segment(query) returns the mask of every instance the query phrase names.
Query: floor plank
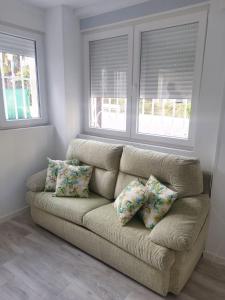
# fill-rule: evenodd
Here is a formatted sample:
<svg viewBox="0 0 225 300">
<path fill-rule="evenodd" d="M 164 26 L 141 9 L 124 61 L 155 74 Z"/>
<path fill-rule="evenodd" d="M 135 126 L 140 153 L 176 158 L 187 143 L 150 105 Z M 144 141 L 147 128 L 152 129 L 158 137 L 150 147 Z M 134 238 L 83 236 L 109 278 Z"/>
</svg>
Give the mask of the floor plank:
<svg viewBox="0 0 225 300">
<path fill-rule="evenodd" d="M 33 223 L 29 213 L 25 213 L 22 215 L 18 216 L 11 220 L 0 225 L 0 300 L 87 300 L 159 300 L 163 299 L 170 300 L 225 300 L 225 266 L 216 265 L 204 259 L 201 260 L 188 283 L 179 296 L 169 295 L 165 298 L 158 295 L 129 278 L 104 264 L 54 235 L 39 227 Z"/>
</svg>

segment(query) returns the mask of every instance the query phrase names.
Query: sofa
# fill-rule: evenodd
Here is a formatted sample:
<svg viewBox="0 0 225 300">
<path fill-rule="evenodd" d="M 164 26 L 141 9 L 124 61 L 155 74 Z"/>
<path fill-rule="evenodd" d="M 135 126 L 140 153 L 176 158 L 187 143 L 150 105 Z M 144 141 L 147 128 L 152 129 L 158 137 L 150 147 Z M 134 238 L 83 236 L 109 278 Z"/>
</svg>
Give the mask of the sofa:
<svg viewBox="0 0 225 300">
<path fill-rule="evenodd" d="M 27 181 L 27 200 L 30 205 L 31 215 L 35 223 L 130 277 L 155 292 L 165 296 L 169 292 L 178 295 L 192 273 L 203 252 L 207 233 L 209 206 L 209 196 L 203 193 L 203 176 L 198 159 L 184 157 L 126 146 L 79 139 L 73 139 L 70 144 L 67 153 L 67 159 L 77 158 L 84 164 L 93 166 L 93 172 L 89 186 L 90 192 L 89 198 L 54 197 L 51 193 L 44 191 L 46 175 L 46 169 L 31 176 Z M 112 203 L 129 182 L 137 178 L 148 179 L 151 174 L 169 187 L 178 192 L 179 196 L 166 216 L 151 230 L 147 229 L 139 218 L 135 216 L 127 225 L 122 227 Z"/>
</svg>

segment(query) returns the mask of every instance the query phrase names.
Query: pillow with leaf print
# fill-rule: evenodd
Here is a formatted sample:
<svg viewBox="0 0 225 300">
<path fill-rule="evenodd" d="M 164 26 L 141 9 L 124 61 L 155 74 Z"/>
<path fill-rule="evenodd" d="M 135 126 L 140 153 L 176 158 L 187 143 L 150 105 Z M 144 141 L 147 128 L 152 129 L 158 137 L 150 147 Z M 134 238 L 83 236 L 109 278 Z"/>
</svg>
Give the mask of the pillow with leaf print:
<svg viewBox="0 0 225 300">
<path fill-rule="evenodd" d="M 76 159 L 63 161 L 59 160 L 53 160 L 49 158 L 47 158 L 48 162 L 47 177 L 46 175 L 45 190 L 47 192 L 54 192 L 56 187 L 56 181 L 59 169 L 61 169 L 65 164 L 77 166 L 80 164 L 79 160 Z"/>
<path fill-rule="evenodd" d="M 57 180 L 56 185 L 56 190 L 54 195 L 60 197 L 74 197 L 87 198 L 89 195 L 89 190 L 88 186 L 91 178 L 93 168 L 90 166 L 77 166 L 67 165 L 65 164 L 58 172 Z"/>
<path fill-rule="evenodd" d="M 178 195 L 177 193 L 168 188 L 157 180 L 152 174 L 146 184 L 146 196 L 147 200 L 140 210 L 139 215 L 142 219 L 146 227 L 150 229 L 153 229 L 156 224 L 162 219 L 169 210 L 176 199 Z"/>
<path fill-rule="evenodd" d="M 146 188 L 144 184 L 138 179 L 136 179 L 129 183 L 119 195 L 115 201 L 114 203 L 114 207 L 121 222 L 123 226 L 124 225 L 132 219 L 132 218 L 145 202 L 146 201 L 145 194 Z"/>
</svg>

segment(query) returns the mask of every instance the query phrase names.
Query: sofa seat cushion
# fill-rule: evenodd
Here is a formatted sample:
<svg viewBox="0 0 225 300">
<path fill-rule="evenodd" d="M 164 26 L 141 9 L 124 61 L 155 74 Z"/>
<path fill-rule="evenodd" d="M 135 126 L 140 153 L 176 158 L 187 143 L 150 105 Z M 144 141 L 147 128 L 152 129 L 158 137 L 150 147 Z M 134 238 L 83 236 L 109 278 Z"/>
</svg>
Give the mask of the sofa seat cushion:
<svg viewBox="0 0 225 300">
<path fill-rule="evenodd" d="M 83 219 L 83 225 L 87 228 L 93 232 L 109 241 L 115 245 L 133 255 L 148 264 L 157 269 L 162 271 L 170 269 L 170 268 L 174 262 L 174 252 L 164 247 L 157 245 L 150 240 L 150 230 L 145 228 L 143 224 L 139 219 L 134 217 L 127 226 L 123 226 L 119 220 L 113 207 L 112 202 L 87 213 Z"/>
<path fill-rule="evenodd" d="M 82 221 L 83 217 L 86 213 L 103 205 L 110 203 L 110 201 L 104 198 L 93 193 L 90 194 L 89 198 L 82 198 L 60 197 L 56 197 L 52 196 L 52 193 L 44 192 L 37 193 L 29 192 L 27 194 L 28 202 L 32 205 L 36 207 L 53 215 L 69 221 L 77 224 L 82 226 Z"/>
</svg>

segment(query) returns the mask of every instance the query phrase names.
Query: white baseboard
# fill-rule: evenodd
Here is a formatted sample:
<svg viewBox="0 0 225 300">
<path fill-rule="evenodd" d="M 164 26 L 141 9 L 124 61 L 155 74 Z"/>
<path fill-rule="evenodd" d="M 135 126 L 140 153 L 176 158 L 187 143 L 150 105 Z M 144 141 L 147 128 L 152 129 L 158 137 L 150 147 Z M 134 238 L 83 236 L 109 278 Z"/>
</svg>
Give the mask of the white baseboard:
<svg viewBox="0 0 225 300">
<path fill-rule="evenodd" d="M 26 206 L 9 214 L 4 216 L 0 216 L 0 223 L 6 222 L 7 221 L 27 211 L 29 207 L 30 206 Z"/>
<path fill-rule="evenodd" d="M 224 265 L 225 267 L 225 258 L 223 257 L 221 257 L 210 252 L 206 250 L 205 250 L 203 254 L 203 257 L 212 262 L 217 264 Z"/>
</svg>

